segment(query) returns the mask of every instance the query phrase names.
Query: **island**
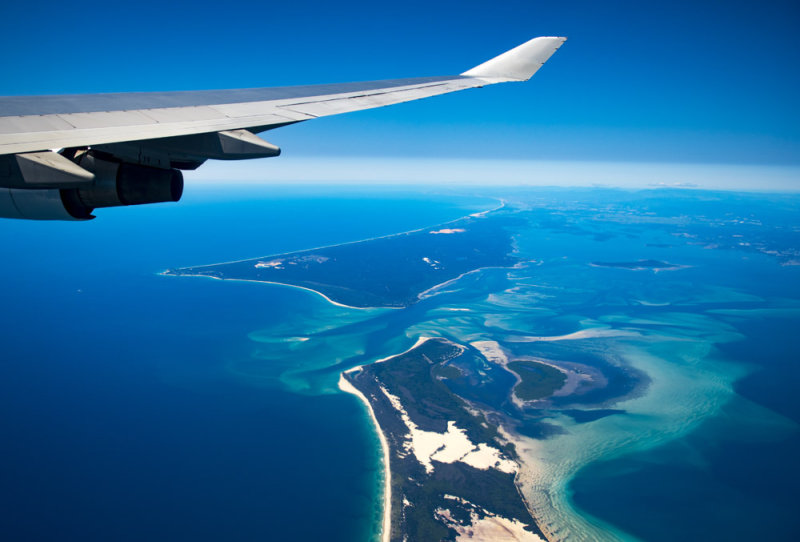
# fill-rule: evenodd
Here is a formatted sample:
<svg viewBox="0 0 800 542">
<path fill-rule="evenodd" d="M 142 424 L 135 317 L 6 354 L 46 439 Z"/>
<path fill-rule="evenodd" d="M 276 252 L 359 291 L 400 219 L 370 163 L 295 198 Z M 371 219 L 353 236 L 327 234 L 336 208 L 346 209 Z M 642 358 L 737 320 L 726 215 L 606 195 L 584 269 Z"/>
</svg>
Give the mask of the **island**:
<svg viewBox="0 0 800 542">
<path fill-rule="evenodd" d="M 475 270 L 488 267 L 511 267 L 519 261 L 512 254 L 513 247 L 510 227 L 520 221 L 501 213 L 478 213 L 446 224 L 373 239 L 247 260 L 166 270 L 162 275 L 179 276 L 199 276 L 227 280 L 241 280 L 289 285 L 311 290 L 338 304 L 353 307 L 383 307 L 400 308 L 412 305 L 439 287 Z"/>
<path fill-rule="evenodd" d="M 252 353 L 225 365 L 239 378 L 305 392 L 329 394 L 337 387 L 361 400 L 380 440 L 383 460 L 375 486 L 383 489 L 381 534 L 384 542 L 410 540 L 501 540 L 539 542 L 575 537 L 589 540 L 628 539 L 624 527 L 642 539 L 684 536 L 698 516 L 685 520 L 678 514 L 657 514 L 641 519 L 627 510 L 640 504 L 625 488 L 603 483 L 609 472 L 598 466 L 675 440 L 724 409 L 742 372 L 717 361 L 728 341 L 741 340 L 731 326 L 751 314 L 760 320 L 775 309 L 747 283 L 719 285 L 719 269 L 762 270 L 764 275 L 792 277 L 798 258 L 796 212 L 768 217 L 781 222 L 770 232 L 746 214 L 715 215 L 698 202 L 687 216 L 685 202 L 667 209 L 665 216 L 652 216 L 649 208 L 633 214 L 627 203 L 617 204 L 616 195 L 588 203 L 553 200 L 512 201 L 501 209 L 397 235 L 234 262 L 169 270 L 167 275 L 274 283 L 312 290 L 334 304 L 398 309 L 353 311 L 314 304 L 308 323 L 270 326 L 247 336 Z M 679 502 L 688 499 L 701 511 L 708 493 L 724 499 L 724 493 L 688 492 L 657 472 L 652 480 Z M 716 531 L 737 534 L 739 528 L 712 522 Z M 597 524 L 583 510 L 611 521 Z M 676 271 L 693 266 L 691 280 Z M 329 318 L 322 329 L 314 319 Z"/>
<path fill-rule="evenodd" d="M 507 367 L 521 379 L 514 389 L 515 396 L 523 401 L 535 400 L 550 396 L 554 392 L 563 387 L 567 380 L 566 372 L 555 367 L 544 363 L 525 360 L 510 362 Z"/>
<path fill-rule="evenodd" d="M 395 308 L 364 314 L 370 329 L 392 330 L 419 341 L 405 353 L 383 350 L 385 358 L 354 352 L 353 357 L 323 370 L 333 377 L 330 384 L 358 397 L 369 412 L 379 438 L 384 461 L 382 542 L 413 540 L 508 540 L 514 542 L 539 542 L 558 539 L 564 493 L 541 493 L 561 473 L 559 461 L 537 455 L 550 440 L 569 433 L 569 424 L 591 424 L 610 416 L 624 417 L 626 410 L 612 408 L 619 399 L 638 395 L 647 384 L 647 377 L 616 358 L 609 342 L 640 337 L 640 333 L 615 322 L 604 323 L 581 317 L 570 325 L 538 326 L 539 309 L 564 295 L 540 269 L 548 248 L 526 236 L 537 224 L 537 209 L 504 205 L 500 208 L 417 230 L 365 240 L 238 261 L 171 269 L 160 274 L 284 285 L 312 291 L 333 304 L 353 308 Z M 594 266 L 625 274 L 631 269 L 673 269 L 678 265 L 644 259 L 630 262 L 594 262 Z M 312 353 L 321 335 L 312 330 L 306 336 L 286 338 Z M 482 295 L 474 296 L 475 284 L 489 287 Z M 344 337 L 360 333 L 356 326 L 346 330 Z M 427 325 L 416 327 L 413 323 L 424 316 Z"/>
<path fill-rule="evenodd" d="M 449 383 L 466 376 L 464 369 L 486 365 L 486 361 L 475 348 L 442 338 L 421 338 L 414 347 L 404 353 L 341 373 L 340 388 L 359 396 L 368 407 L 378 428 L 384 449 L 386 478 L 384 541 L 421 540 L 454 540 L 461 536 L 486 540 L 498 539 L 537 542 L 545 539 L 530 512 L 516 481 L 521 467 L 514 445 L 498 423 L 499 414 L 479 403 L 466 400 L 452 391 Z"/>
</svg>

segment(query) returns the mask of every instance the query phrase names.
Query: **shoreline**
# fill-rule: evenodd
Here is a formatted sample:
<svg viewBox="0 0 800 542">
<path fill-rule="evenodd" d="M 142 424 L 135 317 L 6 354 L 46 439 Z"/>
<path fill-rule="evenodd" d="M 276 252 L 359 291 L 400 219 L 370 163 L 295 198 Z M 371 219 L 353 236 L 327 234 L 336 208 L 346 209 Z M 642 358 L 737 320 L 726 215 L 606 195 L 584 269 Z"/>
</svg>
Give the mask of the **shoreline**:
<svg viewBox="0 0 800 542">
<path fill-rule="evenodd" d="M 369 365 L 377 363 L 381 363 L 406 354 L 410 352 L 434 337 L 427 336 L 420 336 L 414 344 L 406 350 L 402 352 L 397 354 L 393 354 L 373 361 L 369 363 L 350 368 L 342 372 L 353 372 L 358 369 L 362 368 L 365 365 Z"/>
<path fill-rule="evenodd" d="M 361 370 L 363 366 L 387 361 L 407 353 L 428 341 L 432 337 L 420 336 L 414 345 L 403 352 L 375 360 L 367 364 L 355 366 L 340 373 L 338 384 L 339 389 L 343 392 L 355 395 L 366 407 L 380 441 L 383 456 L 384 470 L 384 501 L 381 538 L 381 542 L 389 542 L 391 530 L 391 481 L 390 454 L 388 442 L 382 430 L 372 407 L 367 397 L 345 378 L 345 373 L 351 373 Z"/>
<path fill-rule="evenodd" d="M 365 405 L 380 442 L 382 451 L 384 467 L 384 489 L 383 493 L 384 505 L 381 534 L 379 538 L 381 542 L 390 542 L 391 526 L 391 509 L 392 505 L 391 484 L 390 451 L 387 438 L 384 434 L 368 398 L 347 379 L 344 375 L 360 371 L 364 366 L 385 362 L 406 354 L 412 351 L 435 337 L 425 336 L 420 336 L 412 346 L 403 352 L 375 360 L 365 364 L 355 366 L 340 373 L 338 387 L 342 392 L 354 395 Z M 520 449 L 529 451 L 536 446 L 536 441 L 515 433 L 501 425 L 498 428 L 502 438 L 514 445 L 517 451 L 517 458 L 513 461 L 517 466 L 514 482 L 518 496 L 533 518 L 535 526 L 539 529 L 543 536 L 544 542 L 553 542 L 557 539 L 553 531 L 544 526 L 544 519 L 536 513 L 536 508 L 526 495 L 525 489 L 534 487 L 534 483 L 541 471 L 528 459 L 523 459 Z"/>
<path fill-rule="evenodd" d="M 200 267 L 210 267 L 227 264 L 247 262 L 247 261 L 278 257 L 336 247 L 395 237 L 420 232 L 424 230 L 448 225 L 463 220 L 470 218 L 480 218 L 502 209 L 506 206 L 506 200 L 499 198 L 489 198 L 500 202 L 499 206 L 482 211 L 462 216 L 452 220 L 440 223 L 423 226 L 415 229 L 368 238 L 303 249 L 287 252 L 254 257 L 208 264 L 204 264 L 197 266 L 188 266 L 177 269 L 182 269 Z M 195 276 L 193 275 L 184 275 L 187 276 Z"/>
<path fill-rule="evenodd" d="M 220 281 L 243 282 L 262 284 L 268 284 L 304 290 L 320 296 L 330 304 L 343 308 L 359 310 L 395 309 L 401 309 L 404 307 L 359 307 L 347 305 L 333 300 L 321 292 L 307 287 L 292 284 L 270 281 L 235 278 L 224 278 L 211 275 L 197 274 L 174 274 L 163 271 L 155 274 L 160 276 L 177 277 L 188 277 L 207 278 Z"/>
<path fill-rule="evenodd" d="M 179 273 L 170 273 L 169 270 L 165 270 L 155 274 L 159 276 L 176 277 L 190 277 L 207 278 L 221 281 L 244 282 L 273 285 L 301 289 L 316 294 L 331 304 L 338 307 L 357 310 L 404 310 L 416 303 L 401 307 L 395 306 L 370 306 L 360 307 L 348 305 L 340 302 L 335 301 L 320 291 L 304 286 L 281 282 L 261 280 L 236 278 L 227 278 L 210 275 L 201 274 Z M 474 269 L 465 272 L 453 278 L 433 286 L 417 294 L 417 302 L 433 297 L 439 293 L 438 290 L 451 284 L 470 274 L 489 269 L 515 269 L 519 263 L 509 267 L 497 266 L 487 266 Z M 213 265 L 222 265 L 220 264 L 210 264 Z"/>
<path fill-rule="evenodd" d="M 343 392 L 355 395 L 366 407 L 380 441 L 382 451 L 384 467 L 383 515 L 381 523 L 381 534 L 380 538 L 381 542 L 389 542 L 391 530 L 391 481 L 390 458 L 388 442 L 381 429 L 373 409 L 366 396 L 356 388 L 345 378 L 344 374 L 362 368 L 359 366 L 340 373 L 338 384 L 339 389 Z"/>
<path fill-rule="evenodd" d="M 238 263 L 267 258 L 272 258 L 317 250 L 349 245 L 376 240 L 391 238 L 423 231 L 427 229 L 449 225 L 470 218 L 480 218 L 504 208 L 507 202 L 500 198 L 500 206 L 467 215 L 442 223 L 424 226 L 417 229 L 358 240 L 270 255 L 259 257 L 228 261 L 202 265 L 176 268 L 176 272 L 184 269 L 205 268 L 234 263 Z M 344 304 L 333 300 L 323 293 L 308 287 L 280 282 L 249 279 L 226 278 L 194 273 L 169 273 L 170 269 L 155 273 L 160 276 L 189 277 L 203 277 L 223 281 L 232 281 L 258 283 L 297 288 L 311 292 L 320 296 L 333 305 L 344 308 L 361 310 L 380 309 L 403 309 L 409 307 L 391 307 L 387 306 L 377 307 L 373 306 L 359 307 Z M 461 278 L 466 275 L 490 267 L 486 267 L 468 271 L 456 277 L 430 287 L 417 295 L 417 302 L 435 294 L 434 291 Z"/>
<path fill-rule="evenodd" d="M 470 274 L 489 269 L 514 269 L 519 264 L 515 264 L 512 266 L 485 266 L 466 271 L 451 279 L 449 279 L 433 286 L 417 294 L 417 300 L 418 302 L 438 295 L 438 290 L 444 288 Z"/>
</svg>

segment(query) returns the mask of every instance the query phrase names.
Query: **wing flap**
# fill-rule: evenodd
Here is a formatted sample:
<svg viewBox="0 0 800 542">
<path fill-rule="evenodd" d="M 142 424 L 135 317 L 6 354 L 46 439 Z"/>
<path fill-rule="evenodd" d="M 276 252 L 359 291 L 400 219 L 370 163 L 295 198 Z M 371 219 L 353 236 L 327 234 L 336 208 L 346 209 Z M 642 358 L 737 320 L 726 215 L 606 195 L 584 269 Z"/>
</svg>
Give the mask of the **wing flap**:
<svg viewBox="0 0 800 542">
<path fill-rule="evenodd" d="M 11 154 L 25 152 L 36 152 L 29 149 L 55 149 L 90 146 L 105 144 L 147 140 L 240 129 L 254 127 L 267 127 L 287 124 L 287 115 L 263 114 L 255 116 L 236 118 L 222 118 L 209 121 L 176 122 L 172 123 L 154 123 L 135 126 L 115 127 L 117 126 L 90 129 L 31 132 L 12 134 L 0 134 L 0 154 Z"/>
<path fill-rule="evenodd" d="M 0 185 L 5 187 L 34 188 L 69 187 L 90 184 L 94 181 L 94 175 L 62 155 L 52 151 L 44 151 L 0 156 Z"/>
</svg>

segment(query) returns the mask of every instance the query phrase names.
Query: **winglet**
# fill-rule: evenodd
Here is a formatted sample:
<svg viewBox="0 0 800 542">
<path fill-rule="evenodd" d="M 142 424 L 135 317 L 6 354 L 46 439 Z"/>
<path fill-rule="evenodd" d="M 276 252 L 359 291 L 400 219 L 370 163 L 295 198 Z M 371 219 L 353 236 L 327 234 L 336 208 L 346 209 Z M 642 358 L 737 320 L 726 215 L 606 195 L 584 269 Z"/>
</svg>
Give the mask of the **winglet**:
<svg viewBox="0 0 800 542">
<path fill-rule="evenodd" d="M 509 81 L 527 81 L 552 55 L 568 38 L 562 37 L 537 37 L 526 42 L 461 74 L 462 76 Z"/>
</svg>

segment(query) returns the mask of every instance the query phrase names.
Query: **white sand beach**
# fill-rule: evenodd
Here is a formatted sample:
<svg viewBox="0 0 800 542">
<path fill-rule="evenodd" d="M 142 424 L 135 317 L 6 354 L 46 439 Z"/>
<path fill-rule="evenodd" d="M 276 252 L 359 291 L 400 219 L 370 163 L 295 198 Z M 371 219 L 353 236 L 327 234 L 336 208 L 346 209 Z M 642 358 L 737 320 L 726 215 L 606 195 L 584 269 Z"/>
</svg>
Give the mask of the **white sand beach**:
<svg viewBox="0 0 800 542">
<path fill-rule="evenodd" d="M 339 380 L 338 385 L 340 390 L 346 393 L 350 393 L 359 398 L 366 407 L 368 411 L 380 441 L 383 456 L 384 474 L 383 515 L 381 533 L 381 542 L 389 542 L 391 529 L 391 477 L 389 448 L 388 443 L 379 425 L 373 410 L 367 398 L 357 389 L 345 379 L 344 374 L 341 374 Z M 351 372 L 361 368 L 358 367 L 345 372 Z"/>
<path fill-rule="evenodd" d="M 268 284 L 298 289 L 308 291 L 320 296 L 331 304 L 336 306 L 349 309 L 362 310 L 391 309 L 397 309 L 400 307 L 356 307 L 340 303 L 333 300 L 324 294 L 316 290 L 307 287 L 279 282 L 259 280 L 234 278 L 226 278 L 209 275 L 199 274 L 189 274 L 173 275 L 163 272 L 159 275 L 168 276 L 193 277 L 208 278 L 221 281 L 239 282 L 243 282 L 264 284 Z"/>
</svg>

